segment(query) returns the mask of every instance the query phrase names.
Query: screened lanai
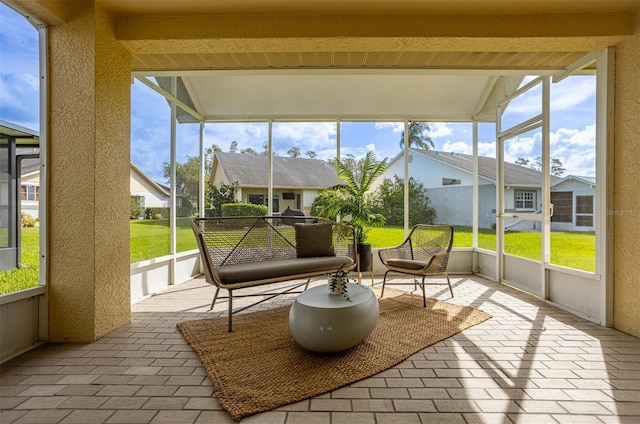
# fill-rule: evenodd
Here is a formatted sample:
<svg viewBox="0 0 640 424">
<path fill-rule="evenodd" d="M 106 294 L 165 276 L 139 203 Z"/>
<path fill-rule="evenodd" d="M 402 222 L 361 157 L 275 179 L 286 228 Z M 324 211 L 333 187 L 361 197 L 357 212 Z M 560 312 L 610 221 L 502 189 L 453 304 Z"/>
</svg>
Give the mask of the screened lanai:
<svg viewBox="0 0 640 424">
<path fill-rule="evenodd" d="M 454 247 L 449 272 L 475 274 L 516 287 L 587 319 L 606 325 L 610 299 L 606 262 L 606 129 L 611 116 L 607 109 L 607 100 L 612 93 L 606 91 L 611 64 L 605 51 L 575 57 L 576 61 L 562 70 L 470 70 L 308 69 L 133 72 L 137 80 L 165 98 L 170 106 L 171 138 L 171 162 L 174 167 L 181 157 L 181 125 L 199 126 L 199 141 L 200 159 L 199 211 L 204 216 L 205 190 L 205 126 L 238 123 L 262 125 L 266 131 L 265 149 L 268 157 L 274 157 L 278 142 L 274 133 L 280 123 L 319 122 L 330 123 L 335 129 L 335 148 L 332 157 L 344 155 L 349 125 L 377 122 L 403 126 L 406 140 L 410 122 L 448 122 L 468 125 L 473 145 L 470 187 L 462 207 L 469 216 L 470 238 L 462 247 Z M 551 223 L 553 214 L 552 185 L 557 181 L 551 174 L 552 157 L 549 122 L 552 111 L 549 93 L 552 87 L 571 75 L 593 75 L 597 82 L 596 127 L 596 172 L 594 188 L 592 232 L 595 240 L 593 266 L 586 269 L 569 266 L 553 258 L 554 247 L 565 242 L 552 240 Z M 538 155 L 542 158 L 534 208 L 513 208 L 504 196 L 521 193 L 513 188 L 505 170 L 505 151 L 519 136 L 539 139 Z M 198 270 L 197 252 L 180 251 L 178 234 L 172 230 L 169 264 L 165 280 L 156 289 L 184 281 Z M 409 179 L 422 171 L 417 152 L 406 142 L 396 158 L 396 167 L 405 184 L 404 217 L 404 235 L 409 229 Z M 149 271 L 158 283 L 158 261 L 132 264 L 132 301 L 147 294 L 140 284 L 150 282 Z M 479 163 L 480 134 L 489 132 L 495 145 L 493 186 L 487 185 Z M 523 121 L 514 120 L 508 112 L 523 96 L 536 97 L 539 106 Z M 483 212 L 480 202 L 489 192 L 492 197 L 491 229 L 494 236 L 489 243 L 483 242 L 486 229 L 481 228 L 479 216 Z M 524 234 L 534 234 L 535 255 L 520 255 L 515 247 L 524 244 Z M 272 172 L 270 167 L 264 178 L 268 199 L 275 198 Z M 172 195 L 171 228 L 177 228 L 178 195 Z M 518 225 L 534 230 L 524 232 L 511 231 Z M 382 272 L 381 264 L 374 261 L 374 272 Z M 270 214 L 274 212 L 272 201 L 267 203 Z"/>
</svg>

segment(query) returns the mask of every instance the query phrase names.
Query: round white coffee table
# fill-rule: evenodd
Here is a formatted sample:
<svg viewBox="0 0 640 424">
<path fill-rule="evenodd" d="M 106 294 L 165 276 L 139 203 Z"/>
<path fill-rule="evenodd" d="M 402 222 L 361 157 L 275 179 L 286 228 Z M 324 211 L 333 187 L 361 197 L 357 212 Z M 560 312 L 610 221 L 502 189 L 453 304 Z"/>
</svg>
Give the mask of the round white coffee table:
<svg viewBox="0 0 640 424">
<path fill-rule="evenodd" d="M 351 301 L 346 300 L 342 295 L 329 295 L 328 285 L 317 286 L 305 291 L 298 296 L 291 308 L 289 316 L 289 325 L 291 333 L 296 341 L 303 347 L 311 351 L 323 353 L 338 352 L 354 347 L 365 339 L 373 330 L 378 322 L 379 314 L 378 300 L 370 288 L 358 284 L 348 283 L 348 291 Z"/>
</svg>

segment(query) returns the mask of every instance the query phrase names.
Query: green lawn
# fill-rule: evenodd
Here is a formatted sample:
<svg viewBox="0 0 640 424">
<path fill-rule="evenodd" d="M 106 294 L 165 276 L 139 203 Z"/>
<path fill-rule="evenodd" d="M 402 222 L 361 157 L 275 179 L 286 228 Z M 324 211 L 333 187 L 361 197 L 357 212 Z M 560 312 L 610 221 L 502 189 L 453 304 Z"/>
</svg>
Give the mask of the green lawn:
<svg viewBox="0 0 640 424">
<path fill-rule="evenodd" d="M 39 227 L 29 227 L 27 228 L 22 228 L 22 263 L 23 267 L 5 271 L 0 271 L 0 295 L 39 286 Z"/>
<path fill-rule="evenodd" d="M 551 263 L 558 265 L 579 269 L 595 273 L 595 234 L 591 232 L 551 232 Z M 535 260 L 541 260 L 541 232 L 520 232 L 510 231 L 505 234 L 505 252 L 511 254 Z M 373 248 L 400 245 L 403 240 L 403 229 L 398 227 L 380 227 L 369 229 L 367 242 L 371 243 Z M 468 227 L 456 227 L 454 234 L 454 247 L 472 247 L 472 229 Z M 495 231 L 480 229 L 478 237 L 478 247 L 488 250 L 495 251 Z"/>
<path fill-rule="evenodd" d="M 170 244 L 169 219 L 159 219 L 157 220 L 132 220 L 130 227 L 130 236 L 131 240 L 130 257 L 131 263 L 134 263 L 166 255 L 170 253 Z M 190 218 L 177 218 L 176 243 L 177 252 L 180 252 L 197 249 L 197 244 L 192 230 L 190 226 Z"/>
<path fill-rule="evenodd" d="M 595 273 L 595 236 L 593 232 L 586 233 L 578 232 L 552 232 L 551 237 L 551 263 Z M 131 236 L 130 261 L 134 263 L 169 254 L 169 223 L 167 218 L 158 220 L 131 220 L 130 225 Z M 22 258 L 23 268 L 0 272 L 0 294 L 9 293 L 38 285 L 39 273 L 38 253 L 39 249 L 39 228 L 33 227 L 22 229 Z M 533 232 L 508 232 L 505 236 L 505 251 L 511 254 L 537 260 L 541 260 L 541 234 Z M 398 227 L 369 228 L 367 241 L 375 248 L 399 245 L 404 239 L 403 229 Z M 197 245 L 189 223 L 189 218 L 178 218 L 177 223 L 176 242 L 178 252 L 196 249 Z M 471 227 L 455 227 L 454 247 L 470 247 L 472 239 Z M 491 230 L 479 230 L 479 248 L 495 251 L 495 232 Z"/>
</svg>

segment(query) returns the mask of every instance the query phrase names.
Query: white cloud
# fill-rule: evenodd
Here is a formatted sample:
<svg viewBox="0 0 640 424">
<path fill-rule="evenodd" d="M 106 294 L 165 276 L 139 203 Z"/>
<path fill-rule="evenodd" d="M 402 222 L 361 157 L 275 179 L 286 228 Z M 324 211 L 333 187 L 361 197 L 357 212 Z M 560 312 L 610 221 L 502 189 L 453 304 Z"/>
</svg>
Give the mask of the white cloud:
<svg viewBox="0 0 640 424">
<path fill-rule="evenodd" d="M 504 154 L 505 161 L 513 163 L 519 158 L 524 158 L 528 159 L 534 157 L 541 156 L 541 152 L 540 147 L 541 143 L 541 133 L 539 132 L 534 134 L 522 137 L 518 137 L 507 141 Z"/>
<path fill-rule="evenodd" d="M 472 154 L 473 150 L 472 146 L 462 141 L 456 142 L 447 141 L 442 145 L 442 150 L 446 152 L 452 152 L 464 154 Z"/>
<path fill-rule="evenodd" d="M 430 130 L 427 135 L 433 138 L 440 138 L 449 136 L 453 133 L 453 129 L 449 123 L 437 122 L 433 123 L 429 123 Z"/>
<path fill-rule="evenodd" d="M 391 128 L 393 133 L 400 133 L 405 130 L 404 129 L 404 122 L 376 122 L 375 124 L 375 128 L 376 130 L 380 129 L 384 129 Z"/>
<path fill-rule="evenodd" d="M 481 142 L 479 143 L 478 144 L 478 155 L 480 156 L 491 157 L 495 158 L 496 156 L 496 144 L 492 142 L 491 143 Z"/>
<path fill-rule="evenodd" d="M 558 129 L 558 130 L 550 135 L 550 142 L 552 146 L 561 146 L 565 145 L 587 147 L 595 147 L 595 124 L 591 124 L 581 130 L 577 129 L 563 128 Z"/>
<path fill-rule="evenodd" d="M 551 110 L 556 112 L 572 108 L 592 98 L 595 100 L 596 86 L 596 80 L 595 76 L 575 76 L 566 79 L 556 84 L 552 84 L 551 89 L 551 95 L 550 104 Z"/>
<path fill-rule="evenodd" d="M 273 130 L 274 144 L 295 145 L 305 150 L 312 150 L 335 146 L 336 124 L 331 122 L 302 122 L 298 123 L 274 123 Z"/>
</svg>

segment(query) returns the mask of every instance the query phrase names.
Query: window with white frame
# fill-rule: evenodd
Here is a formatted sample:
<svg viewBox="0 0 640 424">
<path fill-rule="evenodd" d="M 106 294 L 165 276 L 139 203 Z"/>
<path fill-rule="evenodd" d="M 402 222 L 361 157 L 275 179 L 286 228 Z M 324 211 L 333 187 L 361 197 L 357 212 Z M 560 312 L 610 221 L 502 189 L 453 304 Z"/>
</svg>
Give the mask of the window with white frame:
<svg viewBox="0 0 640 424">
<path fill-rule="evenodd" d="M 26 201 L 39 201 L 39 187 L 34 185 L 22 185 L 21 188 L 21 200 Z"/>
<path fill-rule="evenodd" d="M 535 199 L 536 195 L 535 191 L 515 190 L 515 210 L 535 210 Z"/>
</svg>

